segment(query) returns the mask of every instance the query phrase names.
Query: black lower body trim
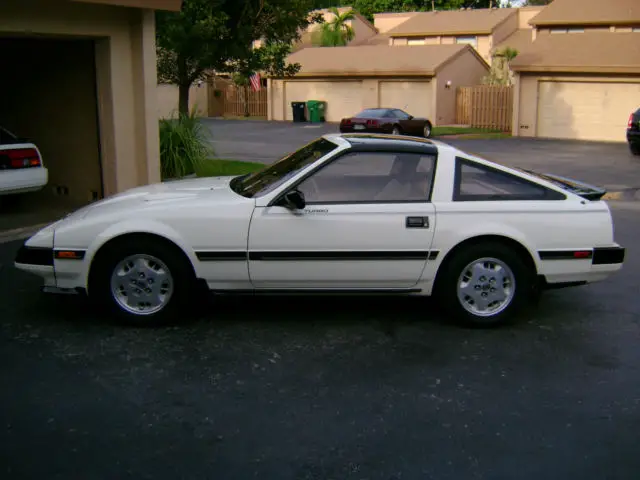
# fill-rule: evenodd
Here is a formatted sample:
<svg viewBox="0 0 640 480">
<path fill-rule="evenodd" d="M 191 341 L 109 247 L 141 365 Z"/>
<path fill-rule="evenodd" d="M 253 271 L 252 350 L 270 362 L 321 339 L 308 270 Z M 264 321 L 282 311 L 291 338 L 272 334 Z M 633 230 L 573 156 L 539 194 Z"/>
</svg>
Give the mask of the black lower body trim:
<svg viewBox="0 0 640 480">
<path fill-rule="evenodd" d="M 438 252 L 425 250 L 426 251 L 289 251 L 249 252 L 249 259 L 252 261 L 338 261 L 342 260 L 346 261 L 399 260 L 421 260 L 434 259 Z"/>
<path fill-rule="evenodd" d="M 356 295 L 389 294 L 402 294 L 419 293 L 423 290 L 417 288 L 399 289 L 268 289 L 227 290 L 212 290 L 213 294 L 236 295 L 307 295 L 311 296 L 320 295 Z"/>
<path fill-rule="evenodd" d="M 593 250 L 551 250 L 549 251 L 539 251 L 538 253 L 541 260 L 582 260 L 591 259 L 593 255 Z"/>
<path fill-rule="evenodd" d="M 624 247 L 606 247 L 604 248 L 595 248 L 593 254 L 593 258 L 592 263 L 595 265 L 620 264 L 624 263 L 625 255 L 626 251 Z"/>
<path fill-rule="evenodd" d="M 54 257 L 52 248 L 38 247 L 32 247 L 24 245 L 16 253 L 15 263 L 31 265 L 46 266 L 53 266 Z"/>
<path fill-rule="evenodd" d="M 247 251 L 197 251 L 195 252 L 197 259 L 204 262 L 207 261 L 247 261 Z"/>
</svg>

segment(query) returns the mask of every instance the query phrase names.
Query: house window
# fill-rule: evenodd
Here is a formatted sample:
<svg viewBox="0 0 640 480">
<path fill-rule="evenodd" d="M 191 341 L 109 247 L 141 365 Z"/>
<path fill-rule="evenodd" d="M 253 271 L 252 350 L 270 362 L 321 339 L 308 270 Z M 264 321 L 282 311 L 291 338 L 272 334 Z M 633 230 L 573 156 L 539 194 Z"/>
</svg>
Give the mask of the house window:
<svg viewBox="0 0 640 480">
<path fill-rule="evenodd" d="M 408 45 L 425 45 L 425 40 L 424 38 L 421 38 L 417 39 L 408 39 Z"/>
<path fill-rule="evenodd" d="M 640 27 L 634 27 L 632 30 L 632 32 L 640 32 Z"/>
<path fill-rule="evenodd" d="M 464 37 L 456 37 L 456 43 L 459 44 L 467 44 L 471 45 L 475 48 L 477 48 L 477 37 L 475 36 L 468 36 Z"/>
<path fill-rule="evenodd" d="M 573 27 L 568 29 L 568 33 L 584 33 L 584 28 L 580 27 Z"/>
<path fill-rule="evenodd" d="M 567 29 L 565 28 L 551 28 L 550 31 L 550 33 L 554 34 L 561 33 L 567 33 Z"/>
</svg>

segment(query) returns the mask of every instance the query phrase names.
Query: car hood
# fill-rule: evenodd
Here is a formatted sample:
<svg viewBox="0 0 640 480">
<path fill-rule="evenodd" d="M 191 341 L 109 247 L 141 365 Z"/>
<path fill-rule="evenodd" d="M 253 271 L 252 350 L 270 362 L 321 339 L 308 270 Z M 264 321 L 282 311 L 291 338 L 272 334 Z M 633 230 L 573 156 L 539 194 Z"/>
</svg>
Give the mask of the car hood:
<svg viewBox="0 0 640 480">
<path fill-rule="evenodd" d="M 118 212 L 127 212 L 156 207 L 160 207 L 164 209 L 173 207 L 180 208 L 186 202 L 192 204 L 206 198 L 206 203 L 228 203 L 245 199 L 231 190 L 229 183 L 235 177 L 210 177 L 206 178 L 197 178 L 165 182 L 138 187 L 127 190 L 86 206 L 70 214 L 66 219 L 74 219 L 91 217 L 97 214 L 108 214 Z"/>
</svg>

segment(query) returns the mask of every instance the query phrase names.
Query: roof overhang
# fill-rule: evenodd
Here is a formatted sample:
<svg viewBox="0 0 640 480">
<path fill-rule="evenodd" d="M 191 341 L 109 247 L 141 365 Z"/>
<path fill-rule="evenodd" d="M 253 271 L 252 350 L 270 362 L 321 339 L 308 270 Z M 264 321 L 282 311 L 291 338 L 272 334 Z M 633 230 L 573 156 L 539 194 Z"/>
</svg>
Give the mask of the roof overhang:
<svg viewBox="0 0 640 480">
<path fill-rule="evenodd" d="M 493 30 L 451 30 L 447 31 L 439 31 L 419 32 L 399 33 L 386 32 L 386 35 L 393 38 L 416 37 L 427 37 L 442 36 L 465 35 L 488 35 L 492 34 Z"/>
<path fill-rule="evenodd" d="M 558 73 L 571 74 L 575 73 L 600 74 L 618 74 L 623 75 L 636 74 L 640 74 L 640 66 L 537 66 L 522 66 L 512 65 L 512 70 L 521 73 Z"/>
<path fill-rule="evenodd" d="M 356 71 L 351 72 L 347 71 L 335 72 L 309 72 L 299 73 L 292 77 L 272 77 L 270 78 L 287 79 L 291 79 L 328 78 L 350 78 L 354 79 L 359 78 L 369 78 L 376 77 L 397 78 L 401 77 L 403 78 L 412 77 L 431 78 L 435 76 L 435 72 L 431 71 L 402 71 L 395 70 L 391 71 L 360 72 Z"/>
<path fill-rule="evenodd" d="M 182 0 L 69 0 L 75 2 L 107 5 L 135 8 L 157 10 L 176 11 L 180 11 L 182 6 Z"/>
</svg>

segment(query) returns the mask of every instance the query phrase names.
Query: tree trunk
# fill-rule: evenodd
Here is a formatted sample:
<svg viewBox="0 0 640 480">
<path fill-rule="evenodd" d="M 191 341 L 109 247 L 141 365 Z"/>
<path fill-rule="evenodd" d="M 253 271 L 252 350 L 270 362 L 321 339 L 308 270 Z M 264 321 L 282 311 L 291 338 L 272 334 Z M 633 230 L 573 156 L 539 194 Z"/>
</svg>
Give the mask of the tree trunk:
<svg viewBox="0 0 640 480">
<path fill-rule="evenodd" d="M 179 87 L 179 103 L 178 108 L 180 116 L 184 115 L 189 116 L 189 97 L 190 85 L 185 85 L 181 84 Z"/>
<path fill-rule="evenodd" d="M 244 100 L 245 98 L 244 105 L 244 114 L 245 118 L 250 116 L 249 105 L 249 86 L 245 84 L 244 89 Z"/>
</svg>

